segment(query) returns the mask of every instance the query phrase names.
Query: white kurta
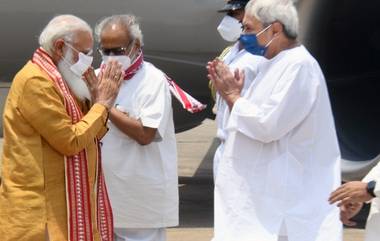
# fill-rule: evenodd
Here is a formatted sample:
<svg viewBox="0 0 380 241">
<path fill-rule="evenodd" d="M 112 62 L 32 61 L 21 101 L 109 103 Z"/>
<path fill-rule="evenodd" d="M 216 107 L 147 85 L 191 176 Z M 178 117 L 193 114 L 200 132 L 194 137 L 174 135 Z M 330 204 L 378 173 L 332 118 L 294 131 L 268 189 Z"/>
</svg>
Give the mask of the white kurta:
<svg viewBox="0 0 380 241">
<path fill-rule="evenodd" d="M 142 67 L 133 78 L 123 83 L 115 103 L 119 105 L 133 118 L 141 120 L 145 127 L 157 128 L 157 135 L 151 144 L 143 146 L 123 133 L 110 122 L 109 131 L 103 140 L 103 147 L 102 151 L 105 176 L 114 216 L 114 227 L 119 228 L 156 228 L 174 226 L 178 225 L 178 190 L 177 157 L 171 100 L 169 88 L 164 74 L 150 63 L 144 62 Z"/>
<path fill-rule="evenodd" d="M 243 96 L 234 105 L 227 119 L 227 129 L 228 133 L 222 158 L 220 162 L 215 185 L 215 241 L 277 241 L 278 235 L 287 235 L 290 241 L 342 241 L 342 226 L 339 220 L 339 211 L 337 207 L 328 203 L 329 194 L 340 185 L 340 153 L 325 80 L 318 64 L 303 46 L 300 46 L 280 53 L 268 62 L 260 66 L 260 71 L 255 81 Z"/>
<path fill-rule="evenodd" d="M 242 91 L 242 94 L 244 94 L 251 84 L 255 78 L 258 72 L 258 66 L 262 63 L 266 61 L 266 59 L 260 56 L 250 54 L 250 53 L 243 49 L 239 50 L 239 42 L 237 42 L 230 50 L 223 59 L 223 62 L 228 65 L 231 71 L 235 71 L 237 69 L 244 70 L 245 75 L 244 84 Z M 217 131 L 217 137 L 220 141 L 220 144 L 216 150 L 214 157 L 213 166 L 214 180 L 217 172 L 217 167 L 221 157 L 224 148 L 224 144 L 226 137 L 225 128 L 224 115 L 227 105 L 217 92 L 216 99 L 216 103 L 217 111 L 216 115 Z"/>
<path fill-rule="evenodd" d="M 371 203 L 371 207 L 366 226 L 365 235 L 365 241 L 378 241 L 380 236 L 380 163 L 378 163 L 369 173 L 363 180 L 364 182 L 368 182 L 373 180 L 376 181 L 376 186 L 374 192 L 376 196 L 376 198 L 372 199 Z"/>
</svg>

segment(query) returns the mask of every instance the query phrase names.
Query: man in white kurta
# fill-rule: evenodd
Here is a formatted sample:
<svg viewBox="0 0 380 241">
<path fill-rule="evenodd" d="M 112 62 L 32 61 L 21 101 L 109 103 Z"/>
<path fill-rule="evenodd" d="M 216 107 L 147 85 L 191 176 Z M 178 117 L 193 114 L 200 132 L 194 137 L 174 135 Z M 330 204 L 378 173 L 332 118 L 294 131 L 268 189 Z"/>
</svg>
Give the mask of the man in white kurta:
<svg viewBox="0 0 380 241">
<path fill-rule="evenodd" d="M 122 64 L 126 71 L 125 78 L 115 102 L 115 107 L 111 109 L 110 114 L 109 132 L 103 140 L 104 171 L 114 215 L 115 241 L 166 241 L 166 227 L 178 225 L 178 185 L 176 145 L 171 102 L 171 96 L 165 75 L 153 65 L 143 60 L 143 55 L 141 50 L 142 38 L 136 31 L 138 25 L 133 15 L 117 15 L 104 19 L 98 26 L 101 41 L 100 48 L 104 62 L 110 59 L 116 59 Z M 134 33 L 129 32 L 130 28 L 134 28 Z M 127 59 L 133 62 L 124 61 Z"/>
<path fill-rule="evenodd" d="M 244 70 L 245 74 L 244 86 L 241 93 L 245 93 L 245 92 L 251 84 L 255 78 L 259 70 L 258 66 L 266 60 L 263 57 L 251 54 L 244 49 L 241 45 L 240 42 L 236 42 L 231 48 L 228 52 L 223 59 L 223 62 L 230 67 L 231 70 L 240 69 Z M 215 179 L 217 174 L 218 164 L 224 149 L 224 143 L 226 139 L 225 124 L 224 116 L 227 106 L 225 102 L 217 92 L 216 95 L 216 105 L 217 111 L 216 115 L 217 129 L 217 138 L 221 141 L 215 153 L 214 158 L 213 168 L 214 178 Z"/>
<path fill-rule="evenodd" d="M 118 107 L 127 112 L 131 118 L 140 119 L 145 127 L 157 128 L 157 135 L 152 143 L 146 145 L 142 145 L 124 134 L 110 121 L 109 126 L 109 132 L 105 137 L 103 143 L 104 170 L 112 206 L 114 210 L 114 225 L 116 229 L 120 227 L 137 228 L 153 228 L 173 226 L 178 225 L 178 181 L 176 160 L 177 156 L 171 105 L 171 98 L 165 76 L 150 63 L 144 62 L 142 67 L 133 78 L 123 83 L 116 101 Z"/>
<path fill-rule="evenodd" d="M 317 62 L 304 47 L 296 42 L 298 21 L 292 1 L 258 0 L 248 3 L 243 24 L 246 36 L 245 44 L 251 51 L 265 56 L 269 61 L 260 66 L 260 72 L 246 93 L 242 94 L 244 74 L 239 72 L 233 75 L 223 63 L 216 59 L 209 67 L 210 77 L 229 107 L 225 111 L 227 137 L 223 154 L 219 164 L 215 187 L 215 218 L 214 241 L 275 241 L 279 240 L 300 241 L 342 241 L 342 226 L 339 220 L 339 210 L 328 203 L 329 192 L 340 184 L 340 154 L 325 79 Z M 285 18 L 281 18 L 282 14 L 290 14 Z"/>
</svg>

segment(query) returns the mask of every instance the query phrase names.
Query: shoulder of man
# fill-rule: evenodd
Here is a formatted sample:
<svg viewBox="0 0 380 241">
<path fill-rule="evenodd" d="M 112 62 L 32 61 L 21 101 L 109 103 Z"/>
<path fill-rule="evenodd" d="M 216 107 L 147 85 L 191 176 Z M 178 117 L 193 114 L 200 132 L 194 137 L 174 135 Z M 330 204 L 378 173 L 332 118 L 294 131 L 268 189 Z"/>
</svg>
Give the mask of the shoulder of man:
<svg viewBox="0 0 380 241">
<path fill-rule="evenodd" d="M 281 61 L 285 62 L 289 62 L 295 65 L 303 65 L 301 66 L 313 65 L 318 62 L 316 60 L 310 53 L 303 45 L 287 50 L 286 51 Z"/>
<path fill-rule="evenodd" d="M 35 78 L 50 79 L 49 75 L 42 70 L 35 64 L 31 61 L 28 61 L 22 69 L 17 73 L 15 78 L 20 77 L 18 78 L 26 79 Z"/>
<path fill-rule="evenodd" d="M 152 83 L 155 83 L 155 86 L 162 85 L 162 84 L 167 82 L 167 77 L 166 73 L 161 70 L 151 63 L 149 62 L 144 61 L 144 69 L 146 76 L 147 74 L 147 79 L 152 80 Z"/>
<path fill-rule="evenodd" d="M 28 91 L 24 89 L 27 88 L 45 88 L 43 89 L 50 88 L 56 90 L 55 86 L 53 82 L 50 78 L 48 74 L 41 70 L 37 65 L 30 61 L 15 75 L 15 76 L 13 80 L 11 90 L 12 92 L 12 89 L 22 91 Z"/>
<path fill-rule="evenodd" d="M 263 57 L 251 54 L 247 52 L 246 52 L 238 59 L 236 64 L 242 68 L 247 69 L 256 73 L 257 71 L 258 73 L 259 66 L 267 61 L 268 60 Z"/>
</svg>

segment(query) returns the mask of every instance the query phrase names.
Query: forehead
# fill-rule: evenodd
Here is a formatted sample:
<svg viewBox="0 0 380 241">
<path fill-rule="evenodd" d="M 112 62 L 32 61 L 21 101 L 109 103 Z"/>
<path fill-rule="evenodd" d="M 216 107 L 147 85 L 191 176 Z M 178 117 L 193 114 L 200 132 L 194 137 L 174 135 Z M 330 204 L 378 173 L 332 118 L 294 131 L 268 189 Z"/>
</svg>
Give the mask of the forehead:
<svg viewBox="0 0 380 241">
<path fill-rule="evenodd" d="M 126 28 L 120 24 L 115 23 L 105 26 L 100 35 L 100 41 L 101 46 L 106 47 L 127 47 L 128 43 L 130 42 L 130 38 L 128 32 Z"/>
<path fill-rule="evenodd" d="M 87 50 L 92 49 L 93 45 L 93 38 L 91 33 L 86 31 L 77 31 L 73 40 L 73 44 L 75 48 L 76 48 L 80 51 L 84 51 Z"/>
<path fill-rule="evenodd" d="M 86 31 L 76 31 L 74 37 L 72 44 L 78 51 L 83 52 L 87 52 L 91 50 L 93 46 L 94 42 L 94 40 L 91 33 L 90 33 Z"/>
</svg>

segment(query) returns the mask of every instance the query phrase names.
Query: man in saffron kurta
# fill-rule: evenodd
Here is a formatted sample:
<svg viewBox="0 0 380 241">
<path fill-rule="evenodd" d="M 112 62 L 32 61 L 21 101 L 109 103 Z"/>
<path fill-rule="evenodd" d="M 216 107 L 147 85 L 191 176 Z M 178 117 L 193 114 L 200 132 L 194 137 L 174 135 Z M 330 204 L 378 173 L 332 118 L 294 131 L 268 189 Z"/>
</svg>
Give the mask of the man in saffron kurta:
<svg viewBox="0 0 380 241">
<path fill-rule="evenodd" d="M 41 48 L 36 51 L 32 60 L 27 63 L 15 76 L 6 101 L 4 113 L 4 136 L 2 178 L 0 189 L 0 236 L 2 241 L 37 241 L 48 240 L 52 241 L 81 240 L 81 235 L 92 234 L 91 238 L 86 238 L 82 240 L 111 240 L 100 236 L 97 224 L 96 205 L 97 197 L 95 191 L 99 173 L 98 147 L 97 140 L 105 134 L 107 117 L 107 103 L 99 100 L 99 96 L 106 92 L 98 87 L 98 99 L 94 100 L 95 104 L 90 108 L 89 102 L 72 96 L 71 91 L 63 93 L 53 76 L 57 76 L 46 70 L 37 60 L 40 58 L 49 63 L 54 70 L 54 57 L 50 57 L 48 52 Z M 89 203 L 84 203 L 83 207 L 89 207 L 91 219 L 86 225 L 90 228 L 85 234 L 81 231 L 82 227 L 70 224 L 67 193 L 69 184 L 83 190 L 66 179 L 65 162 L 81 151 L 86 154 L 87 174 L 88 180 L 84 183 L 88 184 Z M 77 103 L 78 111 L 84 116 L 75 123 L 66 106 L 71 103 Z M 73 16 L 65 16 L 62 17 L 65 24 L 75 24 L 78 19 Z M 108 87 L 108 97 L 117 94 L 117 89 L 110 91 Z M 82 210 L 77 206 L 75 211 L 80 219 Z M 73 40 L 73 45 L 77 47 L 82 45 Z M 71 96 L 73 102 L 67 102 L 67 96 Z"/>
</svg>

